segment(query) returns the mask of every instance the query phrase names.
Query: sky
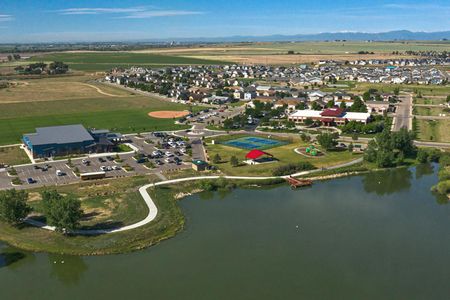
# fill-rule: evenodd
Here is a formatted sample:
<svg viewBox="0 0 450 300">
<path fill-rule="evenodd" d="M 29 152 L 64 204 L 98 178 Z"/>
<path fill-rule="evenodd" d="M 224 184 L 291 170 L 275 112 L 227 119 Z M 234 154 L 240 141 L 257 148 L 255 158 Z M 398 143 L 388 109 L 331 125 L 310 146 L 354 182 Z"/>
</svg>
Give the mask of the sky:
<svg viewBox="0 0 450 300">
<path fill-rule="evenodd" d="M 394 30 L 428 31 L 450 31 L 450 0 L 442 1 L 432 1 L 336 0 L 270 0 L 197 0 L 183 1 L 179 0 L 149 1 L 110 0 L 106 1 L 88 0 L 0 0 L 0 43 L 24 42 L 122 41 L 203 37 L 225 37 L 238 35 L 253 36 L 280 34 L 284 35 L 350 31 L 369 32 L 382 32 Z"/>
</svg>

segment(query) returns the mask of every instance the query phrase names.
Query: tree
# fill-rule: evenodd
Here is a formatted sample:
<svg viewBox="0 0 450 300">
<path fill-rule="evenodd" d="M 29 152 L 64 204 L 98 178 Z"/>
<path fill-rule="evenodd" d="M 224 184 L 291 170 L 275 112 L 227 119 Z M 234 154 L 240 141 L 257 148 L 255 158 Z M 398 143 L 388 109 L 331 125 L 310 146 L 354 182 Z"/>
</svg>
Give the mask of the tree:
<svg viewBox="0 0 450 300">
<path fill-rule="evenodd" d="M 348 151 L 351 152 L 353 152 L 354 148 L 354 146 L 352 142 L 351 142 L 348 147 Z"/>
<path fill-rule="evenodd" d="M 230 163 L 232 167 L 237 167 L 239 164 L 239 162 L 236 156 L 232 155 L 234 156 L 231 156 L 230 161 Z"/>
<path fill-rule="evenodd" d="M 14 189 L 0 192 L 0 219 L 10 224 L 14 225 L 19 223 L 31 212 L 31 208 L 27 205 L 28 194 L 24 191 L 17 191 Z"/>
<path fill-rule="evenodd" d="M 311 109 L 314 110 L 321 110 L 321 106 L 316 102 L 313 102 L 311 106 Z"/>
<path fill-rule="evenodd" d="M 350 112 L 367 112 L 367 108 L 363 101 L 359 98 L 361 97 L 356 97 L 353 99 L 353 103 L 349 109 Z"/>
<path fill-rule="evenodd" d="M 303 132 L 300 136 L 301 140 L 304 142 L 310 142 L 311 138 L 308 134 L 304 133 Z"/>
<path fill-rule="evenodd" d="M 327 108 L 331 108 L 335 107 L 335 103 L 334 100 L 329 100 L 326 105 Z"/>
<path fill-rule="evenodd" d="M 218 153 L 214 155 L 213 159 L 213 163 L 216 164 L 221 162 L 221 157 Z"/>
<path fill-rule="evenodd" d="M 330 150 L 335 148 L 334 147 L 338 144 L 334 135 L 329 133 L 323 133 L 317 136 L 317 140 L 322 147 L 326 150 Z"/>
<path fill-rule="evenodd" d="M 308 126 L 312 125 L 314 122 L 312 119 L 306 119 L 304 122 L 305 125 Z"/>
<path fill-rule="evenodd" d="M 422 149 L 422 148 L 418 150 L 417 155 L 417 159 L 420 163 L 424 163 L 428 162 L 429 156 L 428 152 L 424 149 Z"/>
<path fill-rule="evenodd" d="M 48 224 L 55 227 L 57 232 L 64 232 L 76 229 L 79 225 L 83 212 L 81 209 L 81 201 L 77 199 L 70 195 L 66 196 L 61 195 L 55 190 L 47 190 L 42 193 L 42 198 L 45 216 L 46 216 Z"/>
<path fill-rule="evenodd" d="M 346 102 L 344 101 L 342 101 L 339 106 L 341 109 L 346 109 L 347 107 Z"/>
</svg>

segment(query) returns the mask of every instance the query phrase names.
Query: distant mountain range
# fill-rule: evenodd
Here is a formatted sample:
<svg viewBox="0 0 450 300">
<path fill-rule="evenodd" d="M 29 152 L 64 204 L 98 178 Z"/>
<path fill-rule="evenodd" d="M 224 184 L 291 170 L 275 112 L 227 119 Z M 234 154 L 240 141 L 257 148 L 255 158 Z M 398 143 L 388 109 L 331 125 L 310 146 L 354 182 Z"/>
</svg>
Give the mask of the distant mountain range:
<svg viewBox="0 0 450 300">
<path fill-rule="evenodd" d="M 285 35 L 252 36 L 211 37 L 211 38 L 202 37 L 194 38 L 175 38 L 174 41 L 183 42 L 264 42 L 301 41 L 330 41 L 339 40 L 362 41 L 368 40 L 375 41 L 415 40 L 420 40 L 427 41 L 450 40 L 450 31 L 436 32 L 414 32 L 406 30 L 401 30 L 397 31 L 393 31 L 377 33 L 351 32 L 344 32 L 309 34 Z M 165 39 L 166 42 L 169 39 Z"/>
</svg>

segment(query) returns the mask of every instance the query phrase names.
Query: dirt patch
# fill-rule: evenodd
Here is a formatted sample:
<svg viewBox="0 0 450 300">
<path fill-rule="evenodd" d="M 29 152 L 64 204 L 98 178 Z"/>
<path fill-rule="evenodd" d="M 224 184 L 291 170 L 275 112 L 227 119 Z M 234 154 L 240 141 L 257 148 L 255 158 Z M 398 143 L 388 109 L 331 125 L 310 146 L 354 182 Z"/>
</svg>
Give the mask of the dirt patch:
<svg viewBox="0 0 450 300">
<path fill-rule="evenodd" d="M 28 198 L 28 200 L 29 202 L 40 201 L 42 200 L 41 194 L 37 192 L 30 192 Z"/>
<path fill-rule="evenodd" d="M 170 119 L 174 118 L 178 118 L 183 117 L 189 114 L 189 111 L 185 110 L 186 111 L 158 111 L 150 112 L 147 114 L 151 117 L 158 118 L 170 118 Z"/>
</svg>

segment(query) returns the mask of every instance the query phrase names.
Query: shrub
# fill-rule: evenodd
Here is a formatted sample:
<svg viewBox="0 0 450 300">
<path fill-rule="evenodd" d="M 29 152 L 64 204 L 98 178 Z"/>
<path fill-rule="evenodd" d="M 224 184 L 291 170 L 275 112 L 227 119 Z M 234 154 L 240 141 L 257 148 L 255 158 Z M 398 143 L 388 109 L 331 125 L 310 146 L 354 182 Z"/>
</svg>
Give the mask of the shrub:
<svg viewBox="0 0 450 300">
<path fill-rule="evenodd" d="M 293 163 L 277 167 L 277 168 L 273 169 L 272 173 L 274 176 L 278 176 L 289 175 L 299 172 L 311 170 L 315 169 L 315 167 L 309 162 L 302 162 L 298 163 Z"/>
</svg>

